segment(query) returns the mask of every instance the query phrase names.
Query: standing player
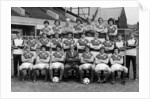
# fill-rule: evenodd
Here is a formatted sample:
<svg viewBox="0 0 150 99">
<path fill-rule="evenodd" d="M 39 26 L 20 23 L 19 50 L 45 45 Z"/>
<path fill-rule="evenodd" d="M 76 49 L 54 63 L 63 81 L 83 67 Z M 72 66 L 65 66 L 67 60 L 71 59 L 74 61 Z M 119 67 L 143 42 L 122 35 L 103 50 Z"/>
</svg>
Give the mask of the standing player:
<svg viewBox="0 0 150 99">
<path fill-rule="evenodd" d="M 103 46 L 101 42 L 98 37 L 100 35 L 97 33 L 95 33 L 94 38 L 95 39 L 91 40 L 90 45 L 91 50 L 95 57 L 99 52 L 99 49 Z"/>
<path fill-rule="evenodd" d="M 64 73 L 65 81 L 68 81 L 68 70 L 70 69 L 74 69 L 76 72 L 76 77 L 78 81 L 79 72 L 79 68 L 78 64 L 79 60 L 79 53 L 76 51 L 75 50 L 73 45 L 71 45 L 70 48 L 70 50 L 66 52 L 66 56 L 65 65 L 65 72 Z"/>
<path fill-rule="evenodd" d="M 17 34 L 17 38 L 13 40 L 12 44 L 13 52 L 13 63 L 14 69 L 14 73 L 13 77 L 17 77 L 18 73 L 18 62 L 20 67 L 21 63 L 22 65 L 21 57 L 23 53 L 24 43 L 24 41 L 21 36 L 22 35 L 21 32 L 18 32 Z"/>
<path fill-rule="evenodd" d="M 95 68 L 95 72 L 98 78 L 98 81 L 96 82 L 100 83 L 104 83 L 108 80 L 107 79 L 111 73 L 111 70 L 109 66 L 108 67 L 109 58 L 107 54 L 105 52 L 105 48 L 103 47 L 100 48 L 100 53 L 96 55 L 95 60 L 95 64 L 96 64 Z M 103 80 L 102 81 L 99 75 L 99 71 L 101 74 L 101 71 L 104 71 L 105 72 L 105 76 Z"/>
<path fill-rule="evenodd" d="M 44 46 L 41 46 L 41 51 L 38 53 L 36 61 L 36 65 L 33 66 L 33 72 L 34 78 L 33 80 L 35 83 L 37 75 L 37 70 L 45 70 L 45 80 L 43 81 L 47 81 L 48 74 L 49 64 L 50 58 L 49 54 L 46 50 L 46 46 L 42 45 Z"/>
<path fill-rule="evenodd" d="M 81 65 L 79 66 L 80 76 L 81 83 L 83 80 L 83 71 L 86 70 L 84 71 L 89 70 L 91 75 L 90 76 L 91 83 L 93 81 L 94 73 L 94 66 L 95 68 L 94 61 L 94 56 L 90 51 L 90 49 L 87 45 L 85 48 L 85 52 L 82 54 L 81 59 Z"/>
<path fill-rule="evenodd" d="M 57 34 L 61 35 L 61 31 L 60 22 L 59 20 L 55 20 L 54 23 L 55 26 L 52 27 L 53 32 L 53 36 L 56 34 L 54 33 L 59 33 Z"/>
<path fill-rule="evenodd" d="M 98 18 L 98 24 L 95 25 L 95 29 L 98 34 L 99 32 L 99 38 L 104 41 L 105 41 L 106 33 L 107 33 L 107 29 L 105 25 L 103 23 L 103 18 Z"/>
<path fill-rule="evenodd" d="M 56 51 L 56 46 L 58 45 L 62 46 L 62 40 L 59 35 L 61 35 L 59 33 L 55 33 L 55 39 L 54 37 L 51 41 L 51 45 L 52 51 Z"/>
<path fill-rule="evenodd" d="M 44 32 L 43 36 L 39 41 L 39 45 L 41 46 L 45 45 L 43 46 L 46 46 L 46 51 L 49 51 L 50 49 L 50 38 L 49 40 Z"/>
<path fill-rule="evenodd" d="M 133 70 L 133 74 L 134 80 L 137 80 L 136 73 L 136 62 L 137 48 L 136 48 L 138 44 L 138 40 L 135 38 L 133 32 L 130 37 L 131 38 L 127 40 L 127 48 L 128 48 L 126 52 L 126 65 L 128 69 L 127 79 L 128 78 L 129 79 L 130 64 L 130 61 L 132 61 Z"/>
<path fill-rule="evenodd" d="M 108 21 L 108 25 L 107 29 L 108 31 L 108 35 L 109 35 L 111 40 L 113 41 L 115 37 L 117 34 L 118 30 L 116 24 L 115 26 L 115 22 L 113 18 L 109 18 Z"/>
<path fill-rule="evenodd" d="M 74 36 L 74 38 L 77 39 L 81 38 L 81 33 L 83 33 L 83 29 L 82 20 L 78 18 L 77 20 L 76 18 L 76 25 L 74 27 L 74 32 L 73 30 Z"/>
<path fill-rule="evenodd" d="M 46 34 L 46 35 L 49 39 L 51 35 L 53 31 L 52 32 L 52 28 L 53 27 L 49 26 L 49 21 L 46 20 L 42 23 L 44 24 L 44 28 L 41 29 L 40 34 L 40 35 L 45 34 Z"/>
<path fill-rule="evenodd" d="M 87 17 L 87 23 L 84 27 L 84 31 L 87 38 L 91 40 L 94 36 L 95 30 L 94 31 L 94 26 L 92 22 L 92 19 L 89 17 Z"/>
<path fill-rule="evenodd" d="M 31 71 L 33 66 L 33 62 L 35 58 L 34 54 L 30 51 L 30 47 L 27 46 L 24 52 L 25 53 L 23 53 L 21 58 L 23 63 L 21 64 L 19 68 L 20 72 L 20 73 L 22 77 L 21 77 L 24 82 L 25 76 L 26 76 L 23 71 L 25 70 L 29 70 L 30 71 L 26 73 L 29 73 L 27 75 L 29 75 L 29 80 L 31 76 Z"/>
<path fill-rule="evenodd" d="M 72 36 L 73 34 L 72 33 L 68 33 L 68 38 L 67 39 L 63 41 L 63 47 L 64 51 L 68 51 L 69 50 L 71 45 L 75 46 L 75 41 Z"/>
<path fill-rule="evenodd" d="M 110 60 L 112 67 L 111 65 L 112 78 L 112 82 L 110 83 L 114 84 L 115 82 L 115 71 L 121 71 L 123 76 L 122 79 L 121 84 L 125 85 L 123 84 L 125 84 L 126 76 L 126 75 L 128 71 L 127 67 L 126 67 L 122 65 L 123 63 L 123 58 L 120 54 L 119 56 L 119 50 L 120 49 L 116 48 L 115 47 L 113 55 L 111 56 Z"/>
<path fill-rule="evenodd" d="M 65 26 L 62 27 L 62 34 L 61 32 L 63 39 L 64 39 L 68 37 L 68 33 L 73 33 L 73 28 L 74 27 L 70 26 L 70 19 L 68 18 L 66 18 L 66 22 Z"/>
<path fill-rule="evenodd" d="M 61 81 L 63 76 L 64 70 L 64 65 L 65 55 L 63 51 L 62 50 L 61 46 L 59 45 L 57 45 L 56 49 L 58 50 L 52 54 L 52 63 L 50 65 L 50 77 L 51 81 L 53 78 L 53 74 L 54 76 L 53 72 L 54 74 L 53 70 L 60 70 L 59 81 Z"/>
</svg>

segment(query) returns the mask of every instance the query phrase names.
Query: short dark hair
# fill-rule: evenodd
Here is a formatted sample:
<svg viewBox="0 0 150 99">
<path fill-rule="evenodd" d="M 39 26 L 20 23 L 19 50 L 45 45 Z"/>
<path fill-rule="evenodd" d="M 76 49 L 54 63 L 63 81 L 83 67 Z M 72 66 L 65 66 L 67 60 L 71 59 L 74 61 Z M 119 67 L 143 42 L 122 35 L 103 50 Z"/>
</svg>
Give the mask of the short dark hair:
<svg viewBox="0 0 150 99">
<path fill-rule="evenodd" d="M 54 21 L 54 23 L 55 25 L 57 21 L 58 22 L 60 26 L 60 19 L 59 21 L 58 19 Z"/>
<path fill-rule="evenodd" d="M 109 18 L 108 21 L 108 25 L 110 21 L 112 21 L 114 25 L 115 22 L 113 18 Z"/>
<path fill-rule="evenodd" d="M 115 47 L 113 51 L 113 54 L 115 50 L 118 49 L 118 53 L 120 53 L 120 49 L 117 47 Z"/>
<path fill-rule="evenodd" d="M 81 19 L 79 18 L 77 18 L 76 21 L 77 24 L 77 21 L 80 21 L 81 25 L 83 23 Z"/>
<path fill-rule="evenodd" d="M 101 47 L 100 50 L 103 49 L 104 49 L 105 52 L 105 47 Z"/>
<path fill-rule="evenodd" d="M 42 23 L 45 24 L 49 24 L 49 22 L 50 21 L 46 20 Z"/>
<path fill-rule="evenodd" d="M 61 45 L 59 44 L 55 47 L 58 48 L 62 49 Z"/>
<path fill-rule="evenodd" d="M 87 44 L 84 49 L 85 51 L 86 49 L 87 47 L 91 52 L 91 49 Z"/>
<path fill-rule="evenodd" d="M 98 21 L 101 19 L 103 20 L 104 19 L 100 17 L 99 16 Z"/>
</svg>

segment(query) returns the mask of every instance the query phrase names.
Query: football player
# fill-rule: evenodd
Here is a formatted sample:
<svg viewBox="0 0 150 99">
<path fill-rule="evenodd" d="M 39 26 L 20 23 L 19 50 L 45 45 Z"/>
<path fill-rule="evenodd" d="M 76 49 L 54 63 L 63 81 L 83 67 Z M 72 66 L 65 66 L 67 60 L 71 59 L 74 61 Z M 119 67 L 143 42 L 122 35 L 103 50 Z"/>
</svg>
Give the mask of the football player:
<svg viewBox="0 0 150 99">
<path fill-rule="evenodd" d="M 49 39 L 53 31 L 51 26 L 49 26 L 49 22 L 50 21 L 46 20 L 42 23 L 44 24 L 44 28 L 41 29 L 40 34 L 40 35 L 45 34 L 46 34 L 46 35 Z"/>
<path fill-rule="evenodd" d="M 134 80 L 137 80 L 136 73 L 136 63 L 137 49 L 138 41 L 135 37 L 133 32 L 130 37 L 127 41 L 127 45 L 126 58 L 126 65 L 128 69 L 127 79 L 128 78 L 129 80 L 129 73 L 130 65 L 130 61 L 132 61 L 133 70 L 133 74 Z"/>
<path fill-rule="evenodd" d="M 111 64 L 112 66 L 111 65 L 112 78 L 112 82 L 110 83 L 114 84 L 115 83 L 115 79 L 114 76 L 115 78 L 115 73 L 113 72 L 117 71 L 121 71 L 123 76 L 122 79 L 121 84 L 123 84 L 124 86 L 126 79 L 126 75 L 128 71 L 127 67 L 126 67 L 122 65 L 123 63 L 123 58 L 120 54 L 119 56 L 119 49 L 118 48 L 114 48 L 114 52 L 110 59 Z"/>
<path fill-rule="evenodd" d="M 68 51 L 71 45 L 75 46 L 75 40 L 74 40 L 72 35 L 74 35 L 72 33 L 68 33 L 68 38 L 67 39 L 63 41 L 63 47 L 64 51 Z"/>
<path fill-rule="evenodd" d="M 78 18 L 76 20 L 76 25 L 74 27 L 74 32 L 73 30 L 74 36 L 74 38 L 77 39 L 81 38 L 81 33 L 83 33 L 83 29 L 82 20 Z"/>
<path fill-rule="evenodd" d="M 89 46 L 87 46 L 85 47 L 85 51 L 81 56 L 81 62 L 80 60 L 81 64 L 79 67 L 80 79 L 82 83 L 83 79 L 83 71 L 90 71 L 90 75 L 91 73 L 90 77 L 91 83 L 93 81 L 94 73 L 94 66 L 95 68 L 94 61 L 94 56 L 90 51 L 90 50 Z"/>
<path fill-rule="evenodd" d="M 68 18 L 66 18 L 66 22 L 65 26 L 62 27 L 62 34 L 61 32 L 63 39 L 64 39 L 68 37 L 68 33 L 73 33 L 73 28 L 74 27 L 70 26 L 70 19 Z"/>
<path fill-rule="evenodd" d="M 52 51 L 56 51 L 56 46 L 58 45 L 62 46 L 62 40 L 59 35 L 61 35 L 59 33 L 55 33 L 55 39 L 54 37 L 51 41 L 51 45 Z"/>
<path fill-rule="evenodd" d="M 95 60 L 95 64 L 96 64 L 95 68 L 95 72 L 98 78 L 98 81 L 96 82 L 100 83 L 104 83 L 108 80 L 107 79 L 111 73 L 111 70 L 109 66 L 108 67 L 109 58 L 107 54 L 105 52 L 105 48 L 103 47 L 100 48 L 100 53 L 96 55 Z M 101 74 L 101 71 L 104 71 L 105 75 L 104 79 L 102 81 L 99 75 L 100 72 Z"/>
<path fill-rule="evenodd" d="M 88 39 L 92 39 L 94 36 L 95 31 L 94 27 L 94 23 L 93 25 L 91 17 L 87 17 L 87 23 L 84 27 L 84 31 L 86 36 Z"/>
<path fill-rule="evenodd" d="M 53 78 L 53 74 L 54 76 L 53 71 L 54 70 L 60 70 L 59 81 L 61 81 L 63 76 L 64 70 L 64 66 L 65 54 L 62 50 L 62 47 L 59 45 L 57 45 L 56 49 L 58 50 L 52 54 L 52 59 L 51 57 L 52 63 L 50 63 L 50 78 L 52 81 Z"/>
<path fill-rule="evenodd" d="M 100 33 L 99 34 L 99 38 L 103 40 L 104 41 L 106 36 L 107 30 L 106 26 L 103 24 L 103 18 L 99 17 L 101 18 L 98 18 L 98 24 L 95 25 L 95 28 L 96 32 Z"/>
<path fill-rule="evenodd" d="M 103 46 L 101 41 L 100 41 L 98 37 L 100 35 L 97 33 L 95 33 L 93 40 L 90 41 L 90 45 L 91 51 L 94 55 L 95 56 L 99 53 L 99 49 Z"/>
<path fill-rule="evenodd" d="M 37 70 L 44 70 L 45 72 L 45 80 L 43 81 L 47 81 L 48 72 L 49 66 L 50 57 L 49 52 L 46 51 L 46 46 L 42 45 L 44 46 L 41 46 L 41 50 L 38 54 L 37 56 L 36 63 L 33 67 L 33 72 L 34 78 L 33 80 L 35 83 L 37 75 Z"/>
<path fill-rule="evenodd" d="M 43 46 L 46 46 L 46 51 L 49 51 L 50 49 L 50 39 L 48 38 L 47 37 L 45 33 L 44 32 L 43 36 L 39 41 L 39 45 L 41 46 L 45 45 Z"/>
<path fill-rule="evenodd" d="M 55 26 L 52 27 L 53 33 L 53 37 L 55 34 L 56 33 L 57 33 L 61 35 L 61 29 L 60 24 L 60 20 L 55 20 L 54 23 Z"/>
<path fill-rule="evenodd" d="M 22 80 L 24 81 L 26 75 L 25 75 L 23 71 L 26 70 L 30 71 L 28 72 L 27 72 L 29 76 L 29 80 L 31 76 L 31 71 L 33 66 L 34 56 L 34 54 L 30 51 L 30 47 L 28 46 L 26 46 L 26 48 L 24 52 L 25 53 L 23 53 L 21 58 L 23 63 L 20 65 L 19 69 Z"/>
</svg>

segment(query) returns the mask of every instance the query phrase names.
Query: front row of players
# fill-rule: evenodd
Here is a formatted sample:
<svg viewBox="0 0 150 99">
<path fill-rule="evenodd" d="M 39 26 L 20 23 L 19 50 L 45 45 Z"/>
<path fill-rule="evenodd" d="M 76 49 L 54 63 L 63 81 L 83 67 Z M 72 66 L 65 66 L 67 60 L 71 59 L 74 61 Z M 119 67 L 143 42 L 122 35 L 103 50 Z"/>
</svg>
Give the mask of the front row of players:
<svg viewBox="0 0 150 99">
<path fill-rule="evenodd" d="M 47 81 L 48 77 L 49 77 L 52 82 L 52 80 L 56 71 L 58 71 L 59 77 L 59 81 L 61 81 L 63 76 L 64 76 L 65 81 L 67 81 L 68 75 L 68 70 L 73 69 L 76 71 L 76 76 L 78 81 L 80 77 L 80 81 L 83 82 L 83 76 L 87 76 L 87 74 L 90 74 L 90 80 L 92 83 L 94 76 L 95 73 L 98 79 L 97 82 L 99 83 L 103 83 L 107 82 L 107 78 L 109 77 L 112 79 L 111 82 L 113 85 L 115 81 L 115 71 L 121 71 L 123 76 L 121 77 L 122 79 L 122 84 L 125 84 L 126 76 L 128 70 L 125 66 L 121 65 L 123 64 L 123 58 L 120 54 L 119 56 L 119 50 L 118 48 L 114 48 L 114 51 L 112 55 L 110 57 L 109 55 L 105 53 L 105 48 L 103 47 L 102 46 L 96 56 L 90 51 L 90 47 L 88 46 L 85 47 L 85 52 L 80 55 L 79 55 L 78 51 L 75 50 L 74 46 L 70 46 L 70 50 L 65 53 L 62 49 L 60 45 L 56 46 L 56 52 L 50 53 L 46 51 L 46 46 L 42 45 L 44 46 L 41 46 L 41 51 L 37 54 L 37 58 L 30 50 L 30 47 L 26 47 L 26 49 L 22 55 L 22 59 L 23 63 L 22 64 L 19 68 L 21 76 L 20 76 L 23 81 L 25 77 L 25 73 L 28 74 L 29 78 L 32 77 L 33 77 L 33 81 L 35 81 L 37 80 L 38 70 L 44 70 L 45 72 L 45 81 Z M 36 59 L 36 62 L 33 66 L 33 63 Z M 104 76 L 102 80 L 101 75 L 103 75 Z M 109 65 L 110 63 L 110 67 Z"/>
</svg>

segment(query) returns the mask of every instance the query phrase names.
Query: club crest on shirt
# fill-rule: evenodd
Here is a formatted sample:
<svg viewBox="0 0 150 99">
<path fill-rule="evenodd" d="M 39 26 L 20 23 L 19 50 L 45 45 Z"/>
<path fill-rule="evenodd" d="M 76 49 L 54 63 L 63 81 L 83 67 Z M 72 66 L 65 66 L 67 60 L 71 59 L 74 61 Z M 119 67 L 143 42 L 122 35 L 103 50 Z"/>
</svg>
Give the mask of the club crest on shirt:
<svg viewBox="0 0 150 99">
<path fill-rule="evenodd" d="M 95 46 L 99 46 L 97 45 L 101 44 L 100 40 L 92 40 L 91 43 Z"/>
</svg>

